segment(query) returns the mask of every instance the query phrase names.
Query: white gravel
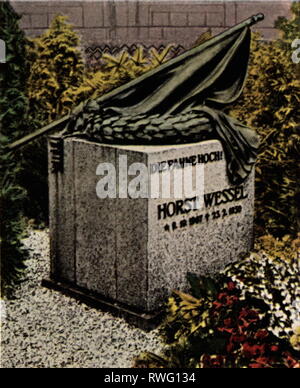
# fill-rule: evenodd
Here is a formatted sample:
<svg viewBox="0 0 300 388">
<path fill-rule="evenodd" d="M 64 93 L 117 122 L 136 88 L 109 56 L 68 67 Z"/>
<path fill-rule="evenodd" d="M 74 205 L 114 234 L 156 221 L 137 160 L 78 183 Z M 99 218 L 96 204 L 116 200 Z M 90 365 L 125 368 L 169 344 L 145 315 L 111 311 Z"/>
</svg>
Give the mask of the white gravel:
<svg viewBox="0 0 300 388">
<path fill-rule="evenodd" d="M 128 368 L 132 367 L 132 359 L 144 351 L 160 352 L 161 346 L 157 331 L 146 333 L 139 329 L 129 326 L 126 322 L 111 315 L 89 307 L 59 293 L 41 287 L 41 280 L 49 275 L 49 240 L 48 231 L 32 231 L 25 241 L 26 246 L 31 248 L 31 258 L 27 262 L 27 279 L 21 286 L 17 293 L 15 301 L 5 301 L 5 311 L 2 307 L 1 348 L 1 368 L 10 368 Z"/>
</svg>

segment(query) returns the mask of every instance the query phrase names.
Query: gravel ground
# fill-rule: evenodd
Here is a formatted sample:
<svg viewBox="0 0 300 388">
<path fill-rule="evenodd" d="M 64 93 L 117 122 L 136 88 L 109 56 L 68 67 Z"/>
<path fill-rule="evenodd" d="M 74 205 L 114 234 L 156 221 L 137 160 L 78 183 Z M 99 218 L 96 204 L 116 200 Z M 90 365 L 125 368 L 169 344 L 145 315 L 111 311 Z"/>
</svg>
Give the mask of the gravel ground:
<svg viewBox="0 0 300 388">
<path fill-rule="evenodd" d="M 59 293 L 41 287 L 41 280 L 49 275 L 49 239 L 47 231 L 32 231 L 24 244 L 31 249 L 31 257 L 28 261 L 27 279 L 17 292 L 16 299 L 5 303 L 5 312 L 2 307 L 1 350 L 1 368 L 113 368 L 130 368 L 134 357 L 144 350 L 159 352 L 162 347 L 157 331 L 146 333 L 139 329 L 129 326 L 126 322 L 111 315 L 89 307 Z"/>
</svg>

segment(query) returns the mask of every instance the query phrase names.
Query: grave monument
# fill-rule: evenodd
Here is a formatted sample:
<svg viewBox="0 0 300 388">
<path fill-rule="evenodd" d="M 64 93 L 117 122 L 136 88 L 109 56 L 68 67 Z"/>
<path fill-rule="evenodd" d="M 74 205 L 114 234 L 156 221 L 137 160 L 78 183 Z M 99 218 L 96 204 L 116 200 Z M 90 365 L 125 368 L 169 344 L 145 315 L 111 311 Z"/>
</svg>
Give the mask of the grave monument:
<svg viewBox="0 0 300 388">
<path fill-rule="evenodd" d="M 63 124 L 63 129 L 49 139 L 50 234 L 51 240 L 51 276 L 44 284 L 103 307 L 119 311 L 121 315 L 143 318 L 146 323 L 153 318 L 173 289 L 187 290 L 187 272 L 199 274 L 215 274 L 230 262 L 236 261 L 251 249 L 253 241 L 254 169 L 259 142 L 256 132 L 224 113 L 222 109 L 237 100 L 241 93 L 246 79 L 251 37 L 250 26 L 262 19 L 264 15 L 257 15 L 175 58 L 151 71 L 99 98 L 81 104 Z M 198 170 L 203 179 L 201 195 L 189 196 L 151 196 L 139 180 L 140 195 L 130 194 L 130 179 L 138 178 L 129 169 L 145 165 L 149 180 L 156 178 L 160 185 L 167 176 L 174 191 L 178 186 L 172 173 L 190 170 L 194 181 Z M 100 196 L 98 188 L 106 176 L 106 189 L 110 187 L 114 195 Z M 116 169 L 109 175 L 110 166 Z"/>
</svg>

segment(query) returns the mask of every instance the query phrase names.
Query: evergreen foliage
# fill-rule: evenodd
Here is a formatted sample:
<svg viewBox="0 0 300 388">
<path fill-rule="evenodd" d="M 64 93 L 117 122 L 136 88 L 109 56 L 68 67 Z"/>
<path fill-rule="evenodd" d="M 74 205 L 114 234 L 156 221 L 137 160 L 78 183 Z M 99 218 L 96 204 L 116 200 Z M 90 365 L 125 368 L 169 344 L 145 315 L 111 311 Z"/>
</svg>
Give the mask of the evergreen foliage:
<svg viewBox="0 0 300 388">
<path fill-rule="evenodd" d="M 28 77 L 26 93 L 29 101 L 29 108 L 26 123 L 27 129 L 31 132 L 70 112 L 76 102 L 68 97 L 69 90 L 76 90 L 83 81 L 84 66 L 80 50 L 78 49 L 79 38 L 72 26 L 66 22 L 66 17 L 58 16 L 53 20 L 49 29 L 37 38 L 31 39 L 27 46 L 27 55 L 30 66 L 30 72 Z M 27 189 L 28 195 L 26 203 L 26 215 L 39 223 L 48 224 L 48 170 L 47 141 L 45 137 L 23 148 L 16 154 L 23 163 L 23 173 L 20 178 L 23 186 Z"/>
<path fill-rule="evenodd" d="M 108 54 L 104 54 L 101 58 L 101 64 L 100 64 L 97 72 L 89 72 L 84 77 L 82 83 L 78 89 L 71 88 L 66 92 L 66 96 L 75 104 L 91 98 L 91 99 L 96 98 L 108 92 L 113 89 L 126 83 L 151 70 L 170 59 L 172 47 L 171 44 L 164 49 L 160 51 L 153 48 L 148 52 L 141 46 L 138 47 L 135 52 L 131 55 L 126 51 L 121 52 L 120 54 L 115 56 Z"/>
<path fill-rule="evenodd" d="M 7 153 L 3 149 L 7 142 L 7 139 L 0 135 L 0 226 L 0 248 L 1 270 L 1 297 L 12 297 L 15 286 L 22 280 L 25 267 L 25 262 L 28 257 L 28 251 L 25 250 L 21 240 L 26 234 L 26 225 L 23 216 L 23 208 L 26 191 L 18 185 L 18 176 L 20 169 L 14 159 L 13 155 Z"/>
<path fill-rule="evenodd" d="M 291 48 L 291 44 L 293 40 L 299 38 L 300 24 L 300 6 L 299 2 L 296 1 L 291 4 L 292 18 L 288 19 L 284 17 L 279 17 L 275 24 L 275 27 L 282 31 L 282 39 L 284 43 L 287 43 L 289 51 Z"/>
<path fill-rule="evenodd" d="M 0 104 L 1 108 L 0 113 L 0 121 L 2 125 L 1 134 L 8 135 L 10 142 L 26 134 L 22 125 L 22 118 L 26 114 L 27 108 L 27 101 L 25 93 L 26 87 L 26 82 L 28 75 L 28 67 L 26 59 L 26 46 L 27 40 L 23 32 L 18 25 L 20 18 L 15 12 L 8 2 L 0 2 L 0 38 L 6 43 L 6 64 L 0 64 Z"/>
<path fill-rule="evenodd" d="M 299 205 L 300 201 L 299 185 L 300 169 L 300 127 L 299 123 L 300 115 L 299 107 L 300 101 L 300 64 L 293 63 L 291 41 L 297 37 L 300 26 L 299 21 L 300 3 L 294 3 L 292 9 L 294 16 L 292 20 L 281 19 L 275 24 L 283 30 L 283 38 L 269 43 L 263 43 L 256 37 L 252 42 L 251 59 L 248 79 L 242 97 L 232 109 L 230 113 L 258 131 L 261 137 L 261 146 L 256 171 L 256 225 L 260 228 L 259 233 L 269 233 L 281 237 L 288 233 L 295 236 L 300 229 Z"/>
<path fill-rule="evenodd" d="M 81 85 L 84 74 L 84 66 L 81 53 L 78 48 L 79 44 L 79 38 L 72 25 L 68 24 L 65 16 L 58 16 L 53 20 L 49 29 L 40 36 L 32 40 L 29 49 L 29 56 L 31 64 L 31 72 L 28 81 L 28 93 L 30 112 L 30 116 L 44 125 L 68 113 L 72 107 L 73 101 L 66 97 L 66 92 L 68 89 L 75 90 Z"/>
<path fill-rule="evenodd" d="M 25 234 L 26 227 L 23 220 L 23 210 L 26 191 L 20 186 L 19 181 L 21 170 L 19 160 L 15 155 L 8 153 L 4 149 L 6 145 L 24 134 L 23 119 L 27 110 L 27 101 L 25 93 L 28 68 L 26 64 L 26 39 L 23 32 L 18 27 L 19 16 L 15 12 L 8 2 L 0 2 L 0 37 L 6 44 L 7 55 L 5 64 L 0 64 L 0 160 L 0 248 L 1 270 L 1 296 L 12 297 L 14 286 L 21 280 L 27 256 L 27 252 L 21 243 L 21 239 Z"/>
</svg>

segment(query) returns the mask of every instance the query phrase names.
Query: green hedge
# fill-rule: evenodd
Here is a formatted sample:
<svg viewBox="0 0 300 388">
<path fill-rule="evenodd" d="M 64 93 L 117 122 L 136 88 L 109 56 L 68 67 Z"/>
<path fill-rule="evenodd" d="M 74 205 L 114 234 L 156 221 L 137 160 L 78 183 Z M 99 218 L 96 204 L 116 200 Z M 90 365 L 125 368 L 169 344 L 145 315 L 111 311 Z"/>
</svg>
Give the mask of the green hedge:
<svg viewBox="0 0 300 388">
<path fill-rule="evenodd" d="M 28 68 L 26 64 L 26 39 L 23 32 L 18 27 L 19 16 L 14 11 L 8 2 L 0 2 L 0 38 L 6 42 L 7 64 L 0 64 L 0 103 L 1 107 L 0 116 L 0 222 L 1 266 L 1 296 L 12 296 L 14 287 L 21 280 L 28 252 L 22 248 L 21 238 L 25 235 L 26 226 L 23 220 L 24 202 L 26 195 L 26 190 L 19 184 L 22 170 L 20 161 L 17 156 L 6 152 L 4 148 L 9 143 L 25 134 L 24 128 L 22 124 L 27 111 L 27 101 L 25 93 L 28 74 Z"/>
<path fill-rule="evenodd" d="M 242 97 L 231 110 L 231 114 L 243 121 L 257 130 L 261 137 L 261 144 L 256 171 L 256 225 L 258 234 L 268 233 L 280 237 L 289 234 L 295 236 L 300 230 L 300 190 L 299 182 L 300 170 L 300 112 L 299 108 L 300 100 L 300 65 L 292 62 L 292 40 L 299 38 L 300 22 L 300 2 L 292 4 L 293 17 L 289 20 L 280 18 L 276 25 L 281 31 L 282 38 L 268 43 L 261 42 L 257 36 L 253 41 L 252 45 L 249 75 Z"/>
</svg>

